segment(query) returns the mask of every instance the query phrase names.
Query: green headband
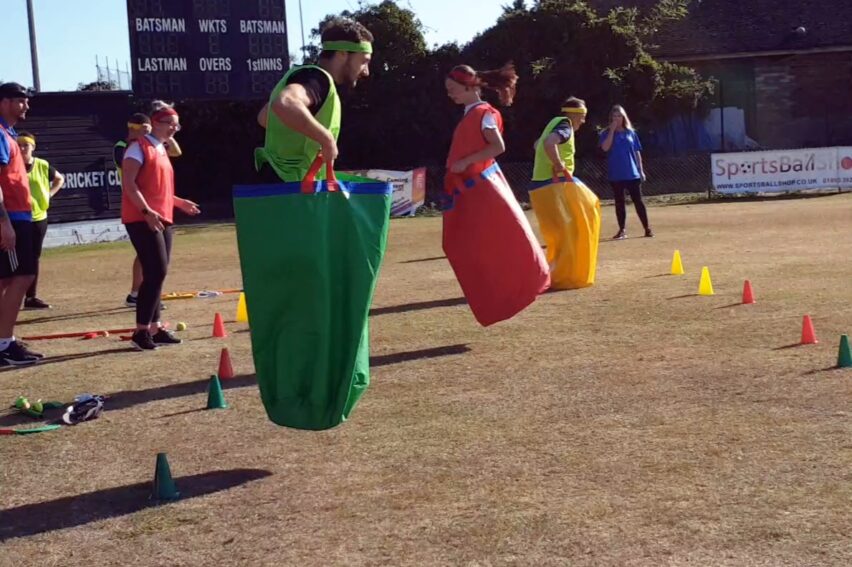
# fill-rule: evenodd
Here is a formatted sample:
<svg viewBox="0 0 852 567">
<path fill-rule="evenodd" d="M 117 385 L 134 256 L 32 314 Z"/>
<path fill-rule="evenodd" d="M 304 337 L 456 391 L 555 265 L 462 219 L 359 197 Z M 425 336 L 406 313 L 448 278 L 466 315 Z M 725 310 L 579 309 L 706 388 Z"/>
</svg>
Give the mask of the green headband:
<svg viewBox="0 0 852 567">
<path fill-rule="evenodd" d="M 323 51 L 336 51 L 372 54 L 373 50 L 371 42 L 332 41 L 322 42 L 322 47 Z"/>
</svg>

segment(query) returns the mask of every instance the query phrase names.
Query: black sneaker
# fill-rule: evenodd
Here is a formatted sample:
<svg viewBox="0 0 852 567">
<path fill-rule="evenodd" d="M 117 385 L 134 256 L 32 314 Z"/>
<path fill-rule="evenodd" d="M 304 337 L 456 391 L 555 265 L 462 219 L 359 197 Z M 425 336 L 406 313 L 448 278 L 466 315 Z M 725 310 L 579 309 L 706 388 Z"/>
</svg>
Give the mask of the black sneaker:
<svg viewBox="0 0 852 567">
<path fill-rule="evenodd" d="M 155 344 L 149 331 L 147 330 L 138 330 L 131 336 L 131 343 L 134 349 L 141 351 L 158 349 L 156 344 Z"/>
<path fill-rule="evenodd" d="M 621 240 L 626 239 L 626 233 L 625 229 L 620 229 L 614 237 L 613 235 L 613 240 Z"/>
<path fill-rule="evenodd" d="M 0 352 L 0 365 L 7 366 L 26 366 L 36 364 L 39 360 L 38 358 L 27 353 L 20 345 L 17 341 L 13 341 L 8 348 Z"/>
<path fill-rule="evenodd" d="M 649 238 L 653 238 L 655 236 L 653 231 L 650 227 L 646 227 L 648 228 L 645 228 L 645 237 Z"/>
<path fill-rule="evenodd" d="M 26 298 L 24 302 L 24 309 L 50 309 L 51 306 L 39 298 L 34 297 L 32 298 Z"/>
<path fill-rule="evenodd" d="M 44 355 L 40 353 L 35 352 L 30 349 L 28 344 L 22 341 L 16 341 L 18 345 L 24 353 L 30 356 L 34 357 L 38 359 L 43 359 Z"/>
<path fill-rule="evenodd" d="M 163 328 L 160 328 L 157 333 L 152 336 L 152 341 L 157 345 L 174 345 L 181 344 L 182 340 L 177 338 L 169 331 Z"/>
</svg>

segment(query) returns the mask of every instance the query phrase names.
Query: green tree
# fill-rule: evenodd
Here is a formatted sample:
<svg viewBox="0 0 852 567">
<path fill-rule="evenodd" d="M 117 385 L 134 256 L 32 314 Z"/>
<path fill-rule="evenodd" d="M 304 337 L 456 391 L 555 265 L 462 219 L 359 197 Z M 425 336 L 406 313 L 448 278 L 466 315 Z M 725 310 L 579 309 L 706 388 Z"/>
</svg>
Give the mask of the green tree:
<svg viewBox="0 0 852 567">
<path fill-rule="evenodd" d="M 663 0 L 644 14 L 635 8 L 615 8 L 601 15 L 584 0 L 537 0 L 531 8 L 506 11 L 495 25 L 476 37 L 464 50 L 465 61 L 476 67 L 485 68 L 513 61 L 518 68 L 520 79 L 516 105 L 503 112 L 514 135 L 508 138 L 508 159 L 529 159 L 532 144 L 549 118 L 558 112 L 559 105 L 566 96 L 576 96 L 585 99 L 590 108 L 589 124 L 605 125 L 610 106 L 614 103 L 624 104 L 641 123 L 659 122 L 679 113 L 694 110 L 710 92 L 710 85 L 689 68 L 656 61 L 649 51 L 648 41 L 658 27 L 670 19 L 682 17 L 687 0 Z M 588 150 L 596 146 L 596 128 L 586 128 L 578 134 L 578 142 Z"/>
</svg>

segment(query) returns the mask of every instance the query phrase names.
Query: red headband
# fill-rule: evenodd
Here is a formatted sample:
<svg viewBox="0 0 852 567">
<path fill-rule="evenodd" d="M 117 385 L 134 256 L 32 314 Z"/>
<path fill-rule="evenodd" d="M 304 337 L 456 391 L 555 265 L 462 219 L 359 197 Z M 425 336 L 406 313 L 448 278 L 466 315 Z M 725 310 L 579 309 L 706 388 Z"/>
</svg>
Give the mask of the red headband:
<svg viewBox="0 0 852 567">
<path fill-rule="evenodd" d="M 152 120 L 159 121 L 164 118 L 171 116 L 178 116 L 178 113 L 172 108 L 169 107 L 158 110 L 151 115 Z"/>
<path fill-rule="evenodd" d="M 473 87 L 478 86 L 479 83 L 477 79 L 477 75 L 474 73 L 472 74 L 460 69 L 454 69 L 448 75 L 450 79 L 463 85 L 469 87 Z"/>
</svg>

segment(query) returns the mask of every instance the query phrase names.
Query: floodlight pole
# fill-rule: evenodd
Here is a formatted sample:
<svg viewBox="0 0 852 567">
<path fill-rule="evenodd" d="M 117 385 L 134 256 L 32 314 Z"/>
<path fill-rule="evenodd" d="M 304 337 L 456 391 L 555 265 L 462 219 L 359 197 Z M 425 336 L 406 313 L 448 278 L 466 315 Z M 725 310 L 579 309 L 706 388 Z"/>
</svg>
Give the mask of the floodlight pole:
<svg viewBox="0 0 852 567">
<path fill-rule="evenodd" d="M 27 0 L 27 6 L 29 29 L 29 36 L 32 66 L 33 86 L 35 91 L 38 92 L 41 90 L 38 58 L 36 38 L 34 15 L 33 0 Z"/>
</svg>

